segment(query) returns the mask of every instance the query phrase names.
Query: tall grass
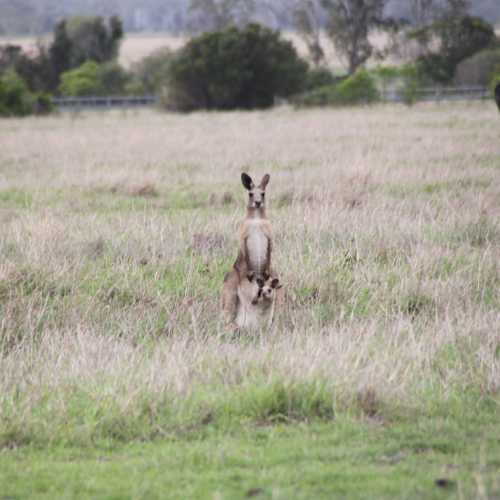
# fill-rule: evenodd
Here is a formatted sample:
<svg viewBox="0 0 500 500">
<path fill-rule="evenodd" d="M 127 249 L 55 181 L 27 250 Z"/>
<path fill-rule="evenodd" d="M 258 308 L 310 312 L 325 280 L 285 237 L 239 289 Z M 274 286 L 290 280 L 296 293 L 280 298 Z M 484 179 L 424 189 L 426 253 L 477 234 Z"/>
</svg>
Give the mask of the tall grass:
<svg viewBox="0 0 500 500">
<path fill-rule="evenodd" d="M 285 108 L 266 113 L 229 113 L 180 116 L 141 112 L 98 114 L 1 121 L 0 196 L 0 446 L 54 442 L 87 443 L 150 438 L 202 430 L 206 424 L 230 426 L 235 421 L 270 422 L 334 417 L 340 412 L 388 420 L 404 415 L 455 410 L 482 401 L 498 402 L 500 383 L 500 225 L 498 117 L 490 103 L 417 106 L 411 110 L 390 106 L 334 111 L 293 112 Z M 242 169 L 258 175 L 270 172 L 269 215 L 275 228 L 274 262 L 287 291 L 272 331 L 236 335 L 224 329 L 219 312 L 219 294 L 224 274 L 231 266 L 237 250 L 237 223 L 244 214 L 244 191 L 238 180 Z"/>
</svg>

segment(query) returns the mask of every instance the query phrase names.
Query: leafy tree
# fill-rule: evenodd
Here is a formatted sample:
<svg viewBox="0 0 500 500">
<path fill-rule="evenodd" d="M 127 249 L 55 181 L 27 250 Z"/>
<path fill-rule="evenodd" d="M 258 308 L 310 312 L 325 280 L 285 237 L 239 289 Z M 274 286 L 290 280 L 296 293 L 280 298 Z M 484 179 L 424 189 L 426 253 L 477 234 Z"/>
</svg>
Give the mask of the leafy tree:
<svg viewBox="0 0 500 500">
<path fill-rule="evenodd" d="M 351 75 L 376 52 L 369 38 L 370 33 L 375 29 L 382 29 L 393 30 L 397 29 L 397 23 L 392 19 L 384 17 L 384 10 L 387 0 L 321 0 L 322 5 L 328 14 L 327 31 L 339 53 L 347 60 L 348 74 Z"/>
<path fill-rule="evenodd" d="M 170 72 L 170 68 L 174 54 L 168 49 L 163 48 L 154 52 L 137 63 L 132 68 L 132 81 L 130 86 L 134 93 L 161 93 L 165 86 L 168 80 Z"/>
<path fill-rule="evenodd" d="M 435 12 L 436 0 L 409 0 L 410 11 L 413 25 L 418 28 L 420 28 L 428 24 L 432 21 L 433 16 Z"/>
<path fill-rule="evenodd" d="M 318 67 L 308 71 L 308 72 L 304 88 L 305 91 L 310 91 L 322 87 L 334 84 L 337 80 L 333 74 L 326 68 L 322 67 Z"/>
<path fill-rule="evenodd" d="M 189 10 L 190 18 L 190 28 L 191 32 L 219 31 L 231 26 L 242 26 L 248 23 L 252 15 L 255 11 L 255 0 L 190 0 Z"/>
<path fill-rule="evenodd" d="M 93 61 L 88 61 L 77 68 L 66 72 L 61 75 L 60 91 L 63 95 L 74 96 L 92 96 L 121 94 L 125 93 L 126 84 L 129 80 L 129 75 L 116 63 L 112 62 L 99 65 Z"/>
<path fill-rule="evenodd" d="M 462 60 L 457 66 L 455 72 L 454 82 L 460 85 L 477 85 L 486 86 L 490 83 L 492 76 L 497 73 L 500 68 L 500 47 L 497 48 L 487 49 L 478 52 L 469 58 Z"/>
<path fill-rule="evenodd" d="M 430 37 L 434 37 L 438 42 L 439 49 L 437 53 L 430 53 L 425 55 L 420 58 L 423 70 L 435 80 L 444 83 L 448 82 L 453 78 L 458 64 L 462 61 L 476 53 L 492 45 L 496 38 L 493 26 L 481 19 L 467 15 L 457 17 L 453 14 L 449 14 L 423 29 Z"/>
<path fill-rule="evenodd" d="M 106 62 L 116 58 L 119 47 L 119 43 L 123 36 L 123 31 L 122 24 L 119 18 L 115 17 L 111 17 L 107 26 L 102 17 L 75 17 L 70 20 L 67 25 L 67 36 L 69 43 L 69 57 L 70 67 L 74 68 L 79 66 L 87 60 L 91 60 L 100 63 Z"/>
<path fill-rule="evenodd" d="M 22 116 L 30 114 L 33 109 L 33 98 L 26 84 L 14 70 L 8 70 L 0 79 L 0 116 Z"/>
<path fill-rule="evenodd" d="M 87 61 L 81 66 L 75 69 L 66 72 L 61 75 L 61 79 L 60 90 L 63 95 L 72 96 L 78 96 L 99 95 L 103 93 L 103 88 L 99 76 L 99 65 L 93 61 Z"/>
<path fill-rule="evenodd" d="M 243 29 L 232 27 L 223 31 L 208 33 L 192 39 L 173 59 L 170 69 L 168 107 L 186 111 L 199 108 L 208 109 L 263 108 L 272 106 L 275 96 L 285 97 L 302 90 L 307 72 L 307 64 L 299 58 L 292 44 L 281 39 L 278 33 L 256 24 L 251 24 Z"/>
<path fill-rule="evenodd" d="M 317 1 L 313 0 L 300 1 L 292 12 L 294 25 L 305 42 L 314 65 L 318 66 L 324 59 L 325 55 L 321 43 L 320 37 L 322 28 L 321 17 L 321 9 Z"/>
<path fill-rule="evenodd" d="M 49 55 L 54 77 L 53 86 L 57 86 L 59 75 L 68 70 L 72 67 L 71 61 L 74 45 L 68 34 L 67 27 L 67 20 L 62 20 L 55 26 L 53 41 L 49 49 Z"/>
<path fill-rule="evenodd" d="M 52 74 L 46 49 L 42 45 L 38 45 L 36 57 L 30 56 L 23 52 L 21 46 L 11 45 L 0 47 L 0 75 L 9 71 L 14 71 L 28 86 L 31 92 L 36 92 L 45 90 L 50 87 L 50 82 Z"/>
<path fill-rule="evenodd" d="M 378 101 L 380 97 L 376 85 L 374 78 L 365 70 L 361 69 L 352 75 L 335 83 L 326 85 L 304 94 L 295 99 L 295 104 L 300 107 L 321 106 L 335 106 L 337 107 L 370 104 Z"/>
</svg>

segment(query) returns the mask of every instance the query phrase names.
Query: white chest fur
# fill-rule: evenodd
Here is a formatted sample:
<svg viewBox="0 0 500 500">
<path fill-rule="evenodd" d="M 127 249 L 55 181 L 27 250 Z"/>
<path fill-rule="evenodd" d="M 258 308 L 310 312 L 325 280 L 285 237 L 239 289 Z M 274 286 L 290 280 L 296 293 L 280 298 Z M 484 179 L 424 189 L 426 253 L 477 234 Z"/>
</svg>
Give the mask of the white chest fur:
<svg viewBox="0 0 500 500">
<path fill-rule="evenodd" d="M 272 304 L 263 304 L 261 303 L 254 305 L 250 303 L 242 302 L 240 299 L 238 306 L 236 321 L 236 323 L 240 328 L 255 329 L 264 328 L 270 325 L 272 318 L 273 309 Z"/>
<path fill-rule="evenodd" d="M 258 273 L 262 273 L 266 270 L 269 242 L 268 238 L 264 232 L 262 223 L 259 219 L 255 220 L 249 221 L 247 243 L 248 260 L 249 260 L 252 270 Z"/>
</svg>

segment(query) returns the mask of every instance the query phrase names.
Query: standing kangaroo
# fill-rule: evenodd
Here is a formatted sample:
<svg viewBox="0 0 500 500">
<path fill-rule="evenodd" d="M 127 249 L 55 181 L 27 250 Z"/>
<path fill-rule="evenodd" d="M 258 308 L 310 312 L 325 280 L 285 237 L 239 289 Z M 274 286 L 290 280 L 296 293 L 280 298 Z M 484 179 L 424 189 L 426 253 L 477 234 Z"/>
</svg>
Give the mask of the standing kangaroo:
<svg viewBox="0 0 500 500">
<path fill-rule="evenodd" d="M 242 183 L 248 192 L 247 215 L 240 228 L 240 241 L 238 255 L 232 270 L 225 276 L 222 294 L 222 307 L 227 323 L 234 324 L 238 311 L 239 302 L 238 289 L 243 280 L 261 279 L 267 281 L 272 274 L 271 267 L 272 238 L 271 225 L 266 216 L 265 207 L 265 191 L 270 179 L 269 174 L 264 175 L 259 185 L 255 186 L 254 182 L 248 174 L 242 173 L 241 177 Z"/>
</svg>

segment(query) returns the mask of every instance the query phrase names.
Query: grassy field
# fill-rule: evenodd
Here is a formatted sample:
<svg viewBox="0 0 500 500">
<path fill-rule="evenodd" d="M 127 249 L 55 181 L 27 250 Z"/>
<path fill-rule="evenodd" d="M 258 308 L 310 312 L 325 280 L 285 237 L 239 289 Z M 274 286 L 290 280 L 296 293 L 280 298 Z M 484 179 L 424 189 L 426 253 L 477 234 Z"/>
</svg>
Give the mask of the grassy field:
<svg viewBox="0 0 500 500">
<path fill-rule="evenodd" d="M 269 112 L 172 115 L 143 110 L 0 120 L 0 496 L 7 498 L 247 498 L 498 498 L 500 465 L 500 169 L 499 116 L 493 103 L 460 103 L 409 107 L 387 105 L 353 109 L 293 111 L 285 106 Z M 245 195 L 238 176 L 244 170 L 257 177 L 269 171 L 268 211 L 275 233 L 274 263 L 287 292 L 272 331 L 235 335 L 225 330 L 218 311 L 222 278 L 237 254 L 237 226 L 244 214 Z"/>
</svg>

